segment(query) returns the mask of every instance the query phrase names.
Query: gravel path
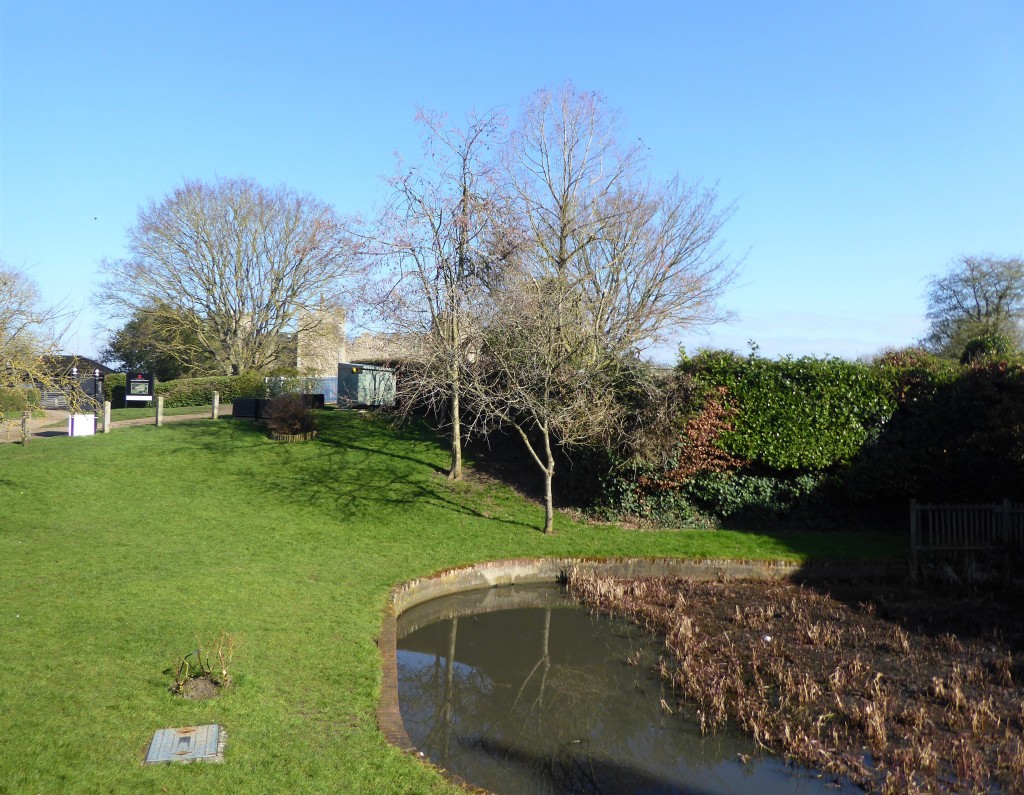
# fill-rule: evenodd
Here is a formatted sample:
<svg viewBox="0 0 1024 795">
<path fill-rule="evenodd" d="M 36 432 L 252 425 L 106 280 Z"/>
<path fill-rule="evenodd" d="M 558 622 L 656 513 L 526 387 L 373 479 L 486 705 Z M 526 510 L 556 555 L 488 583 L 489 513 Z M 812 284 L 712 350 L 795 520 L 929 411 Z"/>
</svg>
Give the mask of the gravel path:
<svg viewBox="0 0 1024 795">
<path fill-rule="evenodd" d="M 29 420 L 30 440 L 68 436 L 67 425 L 69 412 L 65 410 L 45 410 L 46 417 L 35 417 Z M 0 428 L 0 443 L 13 443 L 21 441 L 20 423 Z M 207 406 L 204 410 L 189 414 L 175 415 L 164 415 L 163 422 L 167 423 L 185 420 L 210 419 L 210 410 Z M 135 419 L 123 420 L 111 422 L 111 430 L 123 427 L 155 424 L 155 416 Z M 222 404 L 220 410 L 220 417 L 230 416 L 231 406 Z"/>
</svg>

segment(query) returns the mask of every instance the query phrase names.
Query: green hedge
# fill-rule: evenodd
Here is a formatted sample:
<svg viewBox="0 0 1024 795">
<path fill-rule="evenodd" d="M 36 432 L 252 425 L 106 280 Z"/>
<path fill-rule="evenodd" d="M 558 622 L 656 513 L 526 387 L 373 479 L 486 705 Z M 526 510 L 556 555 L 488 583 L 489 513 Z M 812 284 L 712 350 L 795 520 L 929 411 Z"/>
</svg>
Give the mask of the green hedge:
<svg viewBox="0 0 1024 795">
<path fill-rule="evenodd" d="M 725 387 L 728 403 L 735 411 L 715 444 L 739 460 L 725 471 L 701 470 L 674 481 L 670 476 L 679 456 L 667 454 L 661 463 L 632 463 L 611 469 L 601 485 L 604 512 L 632 515 L 676 525 L 699 525 L 694 516 L 708 516 L 734 524 L 815 519 L 829 512 L 841 523 L 855 511 L 880 512 L 902 517 L 908 499 L 970 502 L 1024 498 L 1024 365 L 1012 358 L 961 365 L 911 348 L 887 353 L 871 364 L 812 358 L 770 360 L 709 351 L 681 361 L 674 374 L 676 379 L 689 378 L 704 387 L 676 405 L 677 451 L 686 452 L 685 422 L 716 387 Z"/>
<path fill-rule="evenodd" d="M 266 397 L 266 387 L 263 374 L 247 374 L 240 376 L 218 376 L 180 379 L 156 384 L 156 395 L 164 397 L 164 407 L 200 406 L 211 404 L 214 390 L 219 393 L 219 398 L 222 403 L 232 403 L 236 398 L 255 397 Z"/>
<path fill-rule="evenodd" d="M 263 374 L 249 374 L 241 376 L 216 376 L 178 379 L 156 383 L 156 395 L 164 397 L 165 408 L 210 405 L 214 391 L 218 391 L 221 403 L 230 403 L 237 398 L 248 397 L 266 397 L 266 387 Z M 112 373 L 104 378 L 104 391 L 105 399 L 116 405 L 122 405 L 126 383 L 126 373 Z"/>
<path fill-rule="evenodd" d="M 114 403 L 117 396 L 116 390 L 120 389 L 119 396 L 123 400 L 124 394 L 126 387 L 126 373 L 110 373 L 103 378 L 104 400 Z"/>
<path fill-rule="evenodd" d="M 836 474 L 849 500 L 898 499 L 916 498 L 939 501 L 983 501 L 1005 498 L 1024 499 L 1024 365 L 998 361 L 956 368 L 952 376 L 948 369 L 893 370 L 904 396 L 896 412 L 872 443 L 864 446 L 857 458 Z"/>
<path fill-rule="evenodd" d="M 20 418 L 24 411 L 37 409 L 40 404 L 40 391 L 34 388 L 8 387 L 0 387 L 0 420 L 15 418 Z"/>
<path fill-rule="evenodd" d="M 730 352 L 716 351 L 681 360 L 677 371 L 708 387 L 724 386 L 728 391 L 728 403 L 737 410 L 732 429 L 722 434 L 720 442 L 722 448 L 737 458 L 778 471 L 821 470 L 852 459 L 876 429 L 884 425 L 896 409 L 897 403 L 890 374 L 880 368 L 839 359 L 806 357 L 775 360 L 739 356 Z"/>
</svg>

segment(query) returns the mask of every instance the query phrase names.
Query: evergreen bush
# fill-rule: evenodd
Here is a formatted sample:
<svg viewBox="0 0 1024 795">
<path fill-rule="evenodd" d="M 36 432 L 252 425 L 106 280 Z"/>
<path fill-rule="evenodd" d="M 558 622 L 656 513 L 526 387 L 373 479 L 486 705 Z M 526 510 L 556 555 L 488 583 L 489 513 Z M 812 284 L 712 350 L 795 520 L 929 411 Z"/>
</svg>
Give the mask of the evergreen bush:
<svg viewBox="0 0 1024 795">
<path fill-rule="evenodd" d="M 722 432 L 720 444 L 723 450 L 739 459 L 779 471 L 821 470 L 852 459 L 875 428 L 885 424 L 896 408 L 891 382 L 879 370 L 868 365 L 839 359 L 807 357 L 772 360 L 754 357 L 741 357 L 730 352 L 716 351 L 681 360 L 677 370 L 710 388 L 725 388 L 727 402 L 736 412 L 731 429 Z"/>
<path fill-rule="evenodd" d="M 231 403 L 235 399 L 244 397 L 263 398 L 267 396 L 266 385 L 262 374 L 255 373 L 238 376 L 217 376 L 179 379 L 156 384 L 156 395 L 164 397 L 165 408 L 210 405 L 214 391 L 218 392 L 222 403 Z"/>
</svg>

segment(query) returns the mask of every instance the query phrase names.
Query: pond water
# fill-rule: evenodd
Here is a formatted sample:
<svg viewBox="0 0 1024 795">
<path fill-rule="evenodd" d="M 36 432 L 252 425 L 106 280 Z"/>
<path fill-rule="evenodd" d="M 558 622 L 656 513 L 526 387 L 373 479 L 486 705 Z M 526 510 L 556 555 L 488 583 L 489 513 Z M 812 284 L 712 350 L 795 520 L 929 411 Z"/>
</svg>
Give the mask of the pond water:
<svg viewBox="0 0 1024 795">
<path fill-rule="evenodd" d="M 859 793 L 859 787 L 787 765 L 775 757 L 758 753 L 752 741 L 729 731 L 702 737 L 697 723 L 664 710 L 662 700 L 675 711 L 674 699 L 655 674 L 661 645 L 632 624 L 591 615 L 553 585 L 497 588 L 443 597 L 408 610 L 398 618 L 398 679 L 401 716 L 411 740 L 430 760 L 475 785 L 503 795 L 519 793 L 692 793 L 701 795 Z"/>
</svg>

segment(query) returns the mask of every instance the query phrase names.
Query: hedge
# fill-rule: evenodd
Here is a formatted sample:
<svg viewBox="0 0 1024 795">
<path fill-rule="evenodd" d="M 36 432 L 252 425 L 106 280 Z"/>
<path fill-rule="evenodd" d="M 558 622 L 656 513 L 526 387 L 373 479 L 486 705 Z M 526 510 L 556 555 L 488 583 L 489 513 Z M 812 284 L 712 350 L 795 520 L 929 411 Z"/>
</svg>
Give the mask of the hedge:
<svg viewBox="0 0 1024 795">
<path fill-rule="evenodd" d="M 156 395 L 164 397 L 164 407 L 178 407 L 207 405 L 211 403 L 214 391 L 218 392 L 221 403 L 230 403 L 239 397 L 266 397 L 266 387 L 263 375 L 254 373 L 238 376 L 218 376 L 180 379 L 156 384 Z"/>
<path fill-rule="evenodd" d="M 781 471 L 821 470 L 852 459 L 875 429 L 885 424 L 897 407 L 891 378 L 883 371 L 865 364 L 830 358 L 803 357 L 774 360 L 739 356 L 730 352 L 703 352 L 692 359 L 683 358 L 676 370 L 709 387 L 724 387 L 727 391 L 727 403 L 736 410 L 732 429 L 721 434 L 720 445 L 724 450 L 739 459 Z"/>
<path fill-rule="evenodd" d="M 40 392 L 37 388 L 9 387 L 0 387 L 0 420 L 15 418 L 20 419 L 24 411 L 38 409 L 40 402 Z"/>
<path fill-rule="evenodd" d="M 1024 365 L 1014 360 L 987 361 L 963 366 L 912 348 L 885 354 L 874 364 L 808 357 L 770 360 L 718 351 L 681 359 L 673 377 L 691 379 L 703 387 L 677 408 L 679 430 L 673 453 L 658 465 L 632 463 L 607 472 L 599 489 L 606 510 L 679 525 L 697 525 L 695 514 L 723 519 L 790 520 L 796 511 L 811 518 L 827 508 L 841 518 L 849 508 L 904 511 L 907 498 L 949 501 L 987 501 L 1006 497 L 1024 499 Z M 696 443 L 685 421 L 699 414 L 715 394 L 724 395 L 731 412 L 710 441 L 735 459 L 728 467 L 689 468 L 679 479 L 679 464 Z"/>
<path fill-rule="evenodd" d="M 266 387 L 263 374 L 252 373 L 240 376 L 215 376 L 177 379 L 156 384 L 156 395 L 164 397 L 165 408 L 209 405 L 212 401 L 213 391 L 218 392 L 221 403 L 232 403 L 236 398 L 251 397 L 266 397 Z M 126 380 L 125 373 L 112 373 L 104 378 L 104 398 L 116 404 L 118 397 L 123 397 Z"/>
</svg>

